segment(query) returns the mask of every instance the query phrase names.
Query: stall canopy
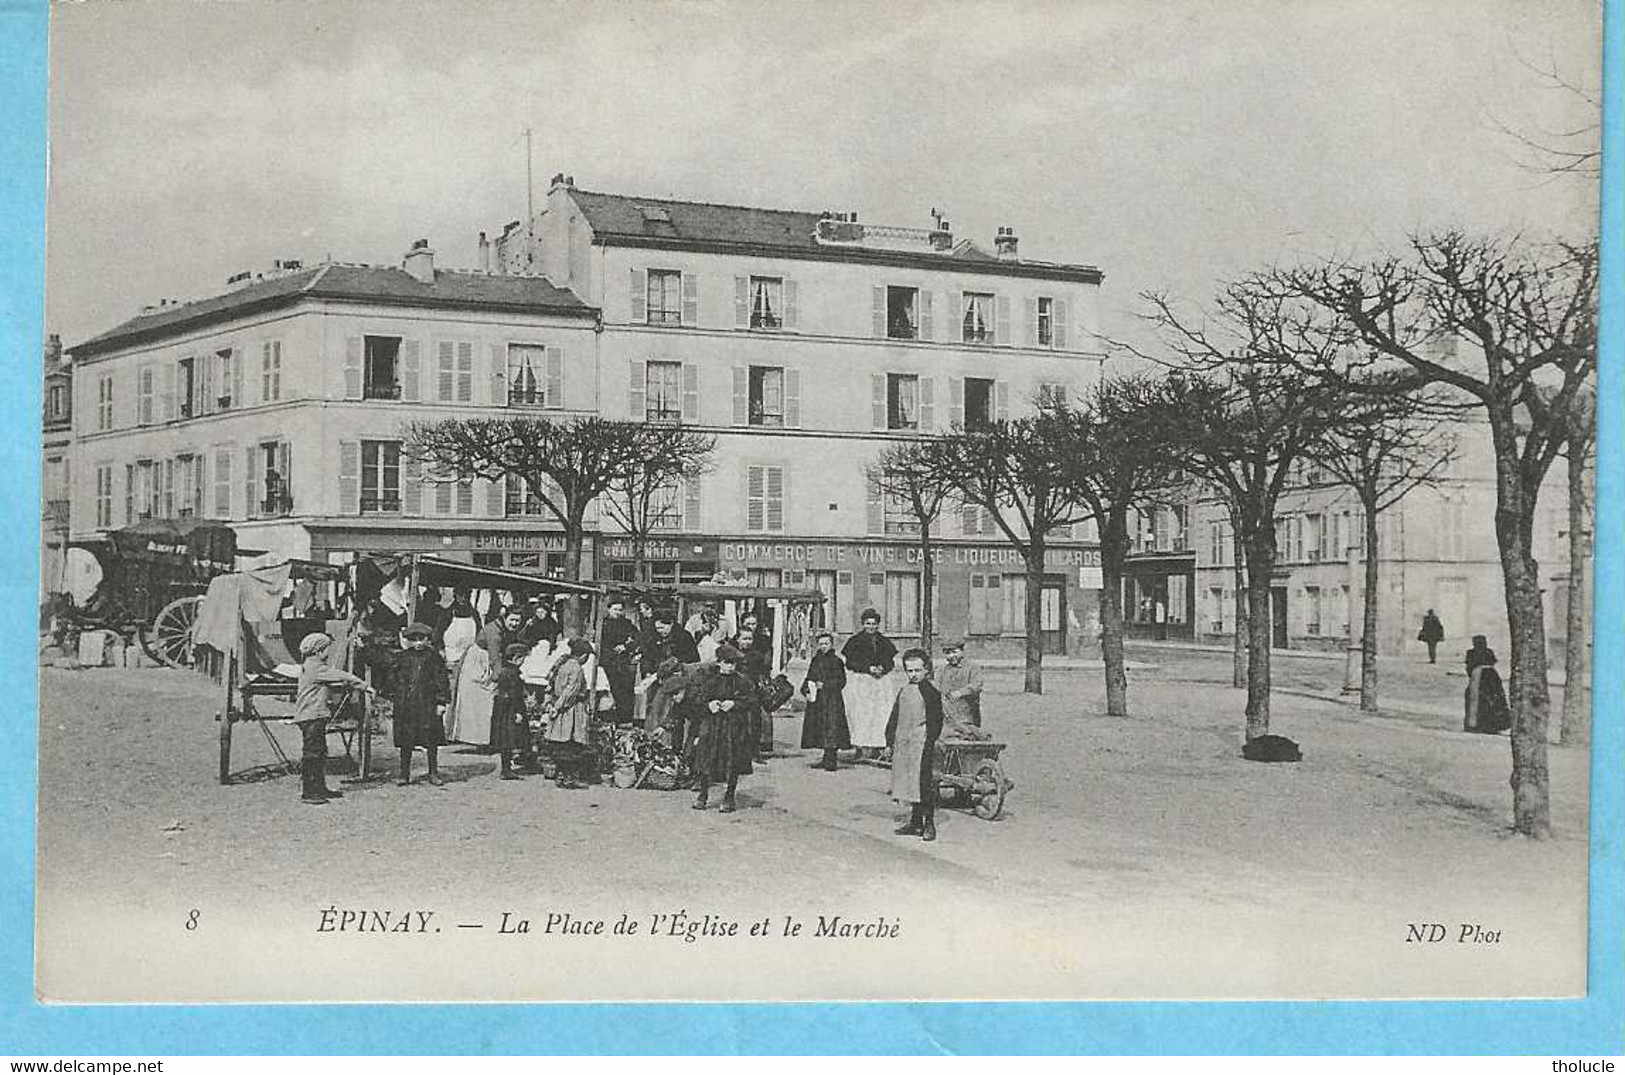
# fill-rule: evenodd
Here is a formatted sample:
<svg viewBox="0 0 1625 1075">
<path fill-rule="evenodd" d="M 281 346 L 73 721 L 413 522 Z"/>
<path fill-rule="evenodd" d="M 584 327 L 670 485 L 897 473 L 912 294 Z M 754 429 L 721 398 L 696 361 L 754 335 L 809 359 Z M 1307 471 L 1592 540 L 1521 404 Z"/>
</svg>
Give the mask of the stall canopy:
<svg viewBox="0 0 1625 1075">
<path fill-rule="evenodd" d="M 570 581 L 521 571 L 480 566 L 421 554 L 415 558 L 418 585 L 426 585 L 505 590 L 524 593 L 541 592 L 593 595 L 604 593 L 603 586 L 591 583 Z"/>
</svg>

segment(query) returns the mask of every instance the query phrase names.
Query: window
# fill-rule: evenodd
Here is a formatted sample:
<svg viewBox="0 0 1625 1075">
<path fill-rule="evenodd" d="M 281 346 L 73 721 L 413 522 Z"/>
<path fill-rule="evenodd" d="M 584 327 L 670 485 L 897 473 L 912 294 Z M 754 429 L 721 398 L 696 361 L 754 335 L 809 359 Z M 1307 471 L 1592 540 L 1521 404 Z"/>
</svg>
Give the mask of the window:
<svg viewBox="0 0 1625 1075">
<path fill-rule="evenodd" d="M 505 514 L 509 516 L 538 516 L 551 514 L 545 502 L 530 486 L 528 482 L 519 476 L 510 474 L 506 480 Z"/>
<path fill-rule="evenodd" d="M 649 270 L 647 276 L 647 324 L 681 325 L 682 287 L 682 275 L 679 271 L 663 270 Z"/>
<path fill-rule="evenodd" d="M 1191 547 L 1189 532 L 1189 508 L 1182 505 L 1175 505 L 1170 510 L 1171 543 L 1173 551 L 1180 552 L 1189 551 Z"/>
<path fill-rule="evenodd" d="M 259 445 L 256 452 L 256 469 L 261 503 L 256 506 L 258 513 L 268 516 L 280 516 L 290 514 L 292 507 L 289 470 L 290 458 L 290 445 L 286 442 L 268 442 Z"/>
<path fill-rule="evenodd" d="M 777 329 L 783 326 L 783 298 L 784 284 L 781 278 L 752 276 L 750 280 L 750 328 L 755 329 Z"/>
<path fill-rule="evenodd" d="M 177 365 L 177 376 L 176 387 L 178 414 L 183 419 L 193 417 L 196 410 L 197 392 L 196 359 L 189 357 L 180 360 Z"/>
<path fill-rule="evenodd" d="M 919 291 L 915 288 L 890 286 L 886 288 L 886 337 L 896 339 L 915 339 L 919 337 Z"/>
<path fill-rule="evenodd" d="M 962 337 L 964 342 L 989 343 L 994 342 L 994 295 L 986 293 L 963 292 Z"/>
<path fill-rule="evenodd" d="M 113 522 L 113 468 L 111 464 L 102 464 L 95 467 L 95 524 L 97 528 L 104 529 L 112 528 Z"/>
<path fill-rule="evenodd" d="M 1208 589 L 1209 623 L 1209 633 L 1222 633 L 1225 628 L 1225 615 L 1227 603 L 1223 589 L 1219 587 L 1213 587 Z"/>
<path fill-rule="evenodd" d="M 360 503 L 360 512 L 397 512 L 401 510 L 400 485 L 401 446 L 399 441 L 361 441 L 362 461 Z"/>
<path fill-rule="evenodd" d="M 399 372 L 399 354 L 402 340 L 397 337 L 366 336 L 364 340 L 363 399 L 399 400 L 402 394 Z"/>
<path fill-rule="evenodd" d="M 749 425 L 779 427 L 784 426 L 784 370 L 779 367 L 752 366 L 749 370 Z"/>
<path fill-rule="evenodd" d="M 436 399 L 441 402 L 470 403 L 472 398 L 473 364 L 473 346 L 472 342 L 443 340 L 438 342 L 437 355 L 438 361 L 436 387 Z"/>
<path fill-rule="evenodd" d="M 261 398 L 265 403 L 280 400 L 282 354 L 280 340 L 265 341 L 262 347 L 261 378 Z"/>
<path fill-rule="evenodd" d="M 504 567 L 504 554 L 500 552 L 474 552 L 471 556 L 471 563 L 477 567 L 500 568 Z"/>
<path fill-rule="evenodd" d="M 676 422 L 681 420 L 682 414 L 683 367 L 681 362 L 659 361 L 649 361 L 645 368 L 645 420 L 652 422 Z M 753 415 L 755 398 L 753 394 Z"/>
<path fill-rule="evenodd" d="M 201 517 L 203 512 L 202 495 L 202 460 L 200 456 L 189 454 L 182 454 L 175 459 L 176 483 L 175 499 L 177 516 L 182 518 L 191 517 Z"/>
<path fill-rule="evenodd" d="M 137 520 L 145 520 L 157 517 L 161 494 L 161 474 L 152 460 L 142 460 L 135 463 L 133 476 L 134 498 L 134 507 Z"/>
<path fill-rule="evenodd" d="M 1306 612 L 1305 630 L 1307 635 L 1319 635 L 1321 631 L 1321 588 L 1317 586 L 1306 586 L 1304 590 Z"/>
<path fill-rule="evenodd" d="M 1188 589 L 1189 579 L 1183 575 L 1169 575 L 1168 583 L 1167 619 L 1169 623 L 1183 624 L 1187 622 L 1187 606 L 1189 598 Z"/>
<path fill-rule="evenodd" d="M 824 597 L 823 605 L 815 605 L 810 609 L 809 620 L 809 627 L 816 629 L 832 629 L 838 621 L 839 603 L 837 580 L 837 572 L 829 570 L 808 570 L 807 575 L 806 588 L 818 590 Z"/>
<path fill-rule="evenodd" d="M 887 428 L 895 430 L 917 430 L 919 426 L 919 379 L 918 375 L 890 374 L 887 378 Z"/>
<path fill-rule="evenodd" d="M 964 382 L 964 428 L 969 431 L 986 430 L 993 424 L 994 381 L 990 379 L 966 378 Z"/>
<path fill-rule="evenodd" d="M 1320 561 L 1323 557 L 1323 548 L 1322 517 L 1316 513 L 1304 517 L 1303 522 L 1302 557 L 1312 562 Z"/>
<path fill-rule="evenodd" d="M 784 474 L 782 466 L 760 465 L 747 466 L 747 511 L 746 530 L 753 532 L 781 532 L 784 528 Z"/>
<path fill-rule="evenodd" d="M 542 565 L 542 554 L 535 552 L 515 552 L 508 555 L 508 567 L 523 570 L 540 570 Z"/>
<path fill-rule="evenodd" d="M 101 431 L 107 431 L 113 428 L 113 378 L 110 374 L 98 378 L 97 386 L 96 430 Z"/>
<path fill-rule="evenodd" d="M 882 488 L 881 496 L 883 508 L 884 533 L 892 535 L 920 534 L 919 520 L 909 500 L 905 497 L 890 491 L 885 491 L 886 487 L 893 487 L 889 481 Z"/>
<path fill-rule="evenodd" d="M 1458 561 L 1464 559 L 1465 500 L 1461 494 L 1444 493 L 1440 501 L 1440 528 L 1438 538 L 1438 559 L 1448 561 Z M 1562 530 L 1566 534 L 1566 522 Z"/>
<path fill-rule="evenodd" d="M 523 406 L 546 406 L 545 347 L 534 345 L 509 345 L 507 360 L 508 401 L 510 405 Z"/>
<path fill-rule="evenodd" d="M 218 409 L 223 411 L 231 408 L 234 404 L 233 394 L 236 374 L 234 353 L 230 348 L 216 352 L 217 381 L 219 394 L 216 401 Z"/>
<path fill-rule="evenodd" d="M 885 594 L 886 630 L 901 634 L 918 634 L 920 629 L 921 591 L 921 576 L 917 573 L 888 572 L 885 577 Z"/>
<path fill-rule="evenodd" d="M 46 394 L 46 421 L 60 420 L 67 416 L 67 393 L 66 386 L 61 384 L 54 384 L 48 387 Z"/>
<path fill-rule="evenodd" d="M 138 372 L 138 425 L 151 425 L 154 420 L 154 394 L 155 372 L 150 366 L 144 366 Z"/>
<path fill-rule="evenodd" d="M 682 481 L 673 481 L 656 489 L 651 493 L 648 515 L 649 530 L 666 532 L 682 530 L 684 525 L 683 514 L 684 486 Z"/>
<path fill-rule="evenodd" d="M 1038 297 L 1036 304 L 1036 311 L 1037 321 L 1036 328 L 1038 345 L 1042 347 L 1049 347 L 1054 345 L 1054 300 L 1049 297 Z"/>
</svg>

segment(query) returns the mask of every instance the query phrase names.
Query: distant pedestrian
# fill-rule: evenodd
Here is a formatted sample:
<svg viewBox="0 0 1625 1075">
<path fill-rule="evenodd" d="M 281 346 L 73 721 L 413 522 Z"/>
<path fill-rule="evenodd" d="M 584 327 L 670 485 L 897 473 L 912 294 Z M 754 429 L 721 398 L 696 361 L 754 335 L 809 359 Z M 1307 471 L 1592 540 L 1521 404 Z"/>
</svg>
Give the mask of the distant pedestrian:
<svg viewBox="0 0 1625 1075">
<path fill-rule="evenodd" d="M 892 799 L 911 806 L 911 819 L 895 830 L 898 835 L 919 835 L 926 841 L 936 840 L 934 813 L 936 790 L 933 774 L 935 749 L 943 727 L 942 696 L 929 680 L 930 668 L 928 655 L 921 649 L 910 649 L 903 656 L 903 669 L 908 681 L 897 694 L 885 731 L 886 741 L 891 750 L 890 792 Z"/>
<path fill-rule="evenodd" d="M 1494 651 L 1487 646 L 1486 635 L 1474 635 L 1472 648 L 1465 652 L 1465 664 L 1469 680 L 1465 695 L 1464 731 L 1486 734 L 1497 734 L 1510 728 L 1512 721 L 1511 713 L 1500 676 L 1496 668 L 1497 659 Z"/>
<path fill-rule="evenodd" d="M 1418 639 L 1426 644 L 1430 664 L 1437 664 L 1437 647 L 1445 637 L 1442 623 L 1431 607 L 1423 617 L 1421 628 L 1418 634 Z"/>
<path fill-rule="evenodd" d="M 803 749 L 814 748 L 822 750 L 822 758 L 814 767 L 833 772 L 837 770 L 837 750 L 851 748 L 851 742 L 843 696 L 847 677 L 845 668 L 839 656 L 834 653 L 833 635 L 827 631 L 818 631 L 815 641 L 816 650 L 811 659 L 800 691 L 807 700 L 803 723 L 801 745 Z"/>
<path fill-rule="evenodd" d="M 934 677 L 935 684 L 942 695 L 944 718 L 947 725 L 966 724 L 980 728 L 982 723 L 981 698 L 984 687 L 982 670 L 976 662 L 966 656 L 964 639 L 955 639 L 945 644 L 944 651 L 947 663 Z"/>
<path fill-rule="evenodd" d="M 302 738 L 301 771 L 301 798 L 305 803 L 324 806 L 328 799 L 341 797 L 343 793 L 326 787 L 327 721 L 331 716 L 328 694 L 331 687 L 358 687 L 370 694 L 372 690 L 358 676 L 327 666 L 327 655 L 335 640 L 320 631 L 305 636 L 299 647 L 302 662 L 295 698 L 296 710 L 293 719 L 300 727 Z"/>
</svg>

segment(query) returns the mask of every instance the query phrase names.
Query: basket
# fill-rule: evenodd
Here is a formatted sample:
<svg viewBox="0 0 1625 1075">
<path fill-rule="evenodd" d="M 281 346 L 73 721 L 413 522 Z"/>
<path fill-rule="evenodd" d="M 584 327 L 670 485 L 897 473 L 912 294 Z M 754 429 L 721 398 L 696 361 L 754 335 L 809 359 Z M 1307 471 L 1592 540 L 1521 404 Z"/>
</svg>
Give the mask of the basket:
<svg viewBox="0 0 1625 1075">
<path fill-rule="evenodd" d="M 652 764 L 645 772 L 642 778 L 637 785 L 640 789 L 662 791 L 674 791 L 679 789 L 679 774 L 675 768 L 665 768 Z"/>
</svg>

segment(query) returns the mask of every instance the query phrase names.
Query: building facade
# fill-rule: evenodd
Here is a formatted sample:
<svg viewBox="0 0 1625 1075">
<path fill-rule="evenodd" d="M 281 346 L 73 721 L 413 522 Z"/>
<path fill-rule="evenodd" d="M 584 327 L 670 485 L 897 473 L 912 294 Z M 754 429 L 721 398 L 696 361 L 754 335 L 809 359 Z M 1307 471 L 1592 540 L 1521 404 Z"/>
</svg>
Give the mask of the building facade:
<svg viewBox="0 0 1625 1075">
<path fill-rule="evenodd" d="M 65 361 L 60 338 L 53 334 L 46 341 L 43 359 L 42 465 L 41 484 L 41 595 L 68 592 L 66 543 L 70 535 L 71 453 L 73 433 L 73 368 Z"/>
<path fill-rule="evenodd" d="M 486 254 L 496 271 L 538 271 L 602 311 L 601 411 L 605 416 L 688 423 L 718 438 L 712 468 L 699 481 L 671 491 L 671 507 L 651 555 L 656 579 L 698 579 L 718 574 L 743 581 L 823 590 L 828 626 L 848 632 L 866 606 L 880 610 L 887 633 L 905 639 L 918 634 L 923 601 L 932 600 L 940 633 L 966 635 L 981 650 L 1016 649 L 1025 635 L 1021 560 L 981 511 L 956 506 L 939 527 L 936 593 L 923 594 L 915 522 L 871 487 L 866 470 L 892 442 L 1029 413 L 1041 391 L 1084 391 L 1098 382 L 1103 357 L 1098 334 L 1098 269 L 1021 259 L 1013 231 L 1002 228 L 989 250 L 955 235 L 939 215 L 929 228 L 876 227 L 847 215 L 767 210 L 588 192 L 557 175 L 536 220 L 508 226 Z M 1093 641 L 1098 617 L 1098 549 L 1081 535 L 1057 535 L 1041 600 L 1046 647 L 1057 653 Z M 607 577 L 630 577 L 630 543 L 615 540 L 606 519 L 598 570 Z"/>
</svg>

